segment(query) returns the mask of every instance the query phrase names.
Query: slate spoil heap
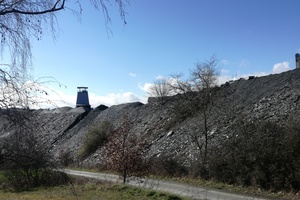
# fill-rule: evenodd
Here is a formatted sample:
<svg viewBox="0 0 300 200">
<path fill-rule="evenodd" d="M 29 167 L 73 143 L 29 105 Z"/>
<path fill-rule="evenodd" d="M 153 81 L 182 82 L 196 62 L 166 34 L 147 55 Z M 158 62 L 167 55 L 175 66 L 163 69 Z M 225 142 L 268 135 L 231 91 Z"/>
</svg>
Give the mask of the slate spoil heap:
<svg viewBox="0 0 300 200">
<path fill-rule="evenodd" d="M 116 105 L 109 107 L 102 105 L 87 112 L 81 108 L 72 108 L 68 107 L 58 108 L 51 110 L 33 110 L 34 114 L 39 121 L 39 125 L 43 127 L 45 131 L 41 134 L 42 142 L 51 146 L 51 151 L 54 155 L 58 156 L 62 151 L 71 155 L 73 161 L 78 161 L 78 150 L 85 135 L 90 127 L 103 121 L 108 121 L 112 123 L 114 127 L 118 127 L 122 123 L 124 112 L 129 116 L 133 125 L 132 131 L 141 137 L 148 141 L 148 146 L 147 157 L 158 157 L 163 156 L 176 159 L 184 165 L 188 165 L 189 161 L 194 159 L 193 155 L 197 148 L 191 140 L 190 134 L 201 131 L 201 123 L 199 119 L 196 115 L 184 116 L 180 116 L 181 108 L 185 100 L 178 95 L 170 97 L 166 97 L 162 103 L 161 99 L 150 97 L 147 104 L 143 104 L 139 102 Z M 209 125 L 212 134 L 222 135 L 224 139 L 234 128 L 234 124 L 241 118 L 250 122 L 269 121 L 284 125 L 292 117 L 296 117 L 300 109 L 300 69 L 296 69 L 284 73 L 252 78 L 248 80 L 242 79 L 221 85 L 215 89 L 214 97 L 215 101 L 214 103 L 215 109 L 211 113 Z M 4 138 L 13 132 L 14 127 L 9 125 L 5 117 L 1 114 L 0 129 L 0 138 Z M 95 163 L 99 162 L 98 152 L 94 153 L 84 161 L 90 163 Z"/>
</svg>

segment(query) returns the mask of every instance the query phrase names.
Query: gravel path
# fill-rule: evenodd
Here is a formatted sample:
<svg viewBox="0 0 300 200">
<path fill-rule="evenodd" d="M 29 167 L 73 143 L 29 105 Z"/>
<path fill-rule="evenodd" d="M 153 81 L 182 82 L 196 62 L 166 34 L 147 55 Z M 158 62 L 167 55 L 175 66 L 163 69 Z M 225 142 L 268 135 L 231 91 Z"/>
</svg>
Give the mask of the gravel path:
<svg viewBox="0 0 300 200">
<path fill-rule="evenodd" d="M 161 180 L 150 179 L 138 178 L 130 178 L 127 183 L 129 185 L 157 190 L 179 195 L 182 196 L 188 197 L 195 200 L 269 200 L 271 199 L 253 196 L 249 196 L 227 192 L 220 190 L 197 187 L 186 184 L 169 181 Z M 83 171 L 69 170 L 65 169 L 64 172 L 71 175 L 80 176 L 97 179 L 105 181 L 114 182 L 122 182 L 118 175 L 102 173 L 87 172 Z"/>
</svg>

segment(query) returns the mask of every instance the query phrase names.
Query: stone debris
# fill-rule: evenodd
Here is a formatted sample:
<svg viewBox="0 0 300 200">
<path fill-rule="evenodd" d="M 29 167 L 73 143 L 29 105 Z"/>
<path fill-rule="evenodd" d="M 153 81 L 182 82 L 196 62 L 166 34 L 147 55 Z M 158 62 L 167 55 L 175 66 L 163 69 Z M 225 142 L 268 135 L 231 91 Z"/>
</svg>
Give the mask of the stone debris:
<svg viewBox="0 0 300 200">
<path fill-rule="evenodd" d="M 110 121 L 115 128 L 121 125 L 124 115 L 128 116 L 131 122 L 132 127 L 131 131 L 140 136 L 149 144 L 148 149 L 148 156 L 160 156 L 162 155 L 182 160 L 185 164 L 187 159 L 192 159 L 192 153 L 196 148 L 191 139 L 190 135 L 198 133 L 202 131 L 203 125 L 200 119 L 197 115 L 193 115 L 180 119 L 178 111 L 184 102 L 180 95 L 170 97 L 166 97 L 164 101 L 151 97 L 146 105 L 138 102 L 116 105 L 109 107 L 102 105 L 88 112 L 81 108 L 74 108 L 66 107 L 49 110 L 35 110 L 35 115 L 38 120 L 40 125 L 44 127 L 45 132 L 41 134 L 42 141 L 52 146 L 51 150 L 56 156 L 62 151 L 70 153 L 75 161 L 77 160 L 78 150 L 85 135 L 92 126 L 99 124 L 103 121 Z M 286 72 L 262 77 L 256 77 L 234 81 L 229 84 L 224 84 L 217 89 L 214 98 L 214 108 L 210 115 L 210 120 L 209 124 L 211 136 L 219 134 L 224 138 L 228 137 L 227 135 L 233 127 L 232 125 L 240 118 L 249 121 L 258 121 L 267 120 L 281 124 L 285 124 L 290 117 L 294 117 L 300 110 L 300 68 Z M 0 129 L 0 138 L 6 137 L 10 133 L 13 128 L 7 120 L 1 114 Z M 98 151 L 95 155 L 91 155 L 87 160 L 90 162 L 99 162 Z"/>
</svg>

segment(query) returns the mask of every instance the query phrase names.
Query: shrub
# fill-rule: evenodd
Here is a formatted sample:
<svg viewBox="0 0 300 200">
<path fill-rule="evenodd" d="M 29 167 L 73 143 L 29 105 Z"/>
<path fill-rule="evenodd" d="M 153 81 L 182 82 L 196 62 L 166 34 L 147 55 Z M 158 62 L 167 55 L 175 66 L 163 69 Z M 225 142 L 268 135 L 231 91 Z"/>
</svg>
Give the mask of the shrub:
<svg viewBox="0 0 300 200">
<path fill-rule="evenodd" d="M 182 198 L 176 195 L 172 195 L 172 194 L 168 196 L 167 200 L 182 200 Z"/>
<path fill-rule="evenodd" d="M 53 157 L 50 151 L 50 146 L 41 140 L 41 136 L 43 132 L 39 127 L 39 120 L 29 111 L 22 110 L 22 112 L 19 111 L 10 116 L 15 128 L 11 135 L 2 139 L 0 144 L 1 154 L 1 169 L 4 173 L 4 179 L 2 179 L 2 186 L 7 189 L 17 191 L 21 191 L 36 188 L 34 187 L 47 186 L 61 184 L 66 177 L 57 171 L 57 163 L 53 161 Z"/>
<path fill-rule="evenodd" d="M 270 189 L 275 191 L 286 190 L 299 190 L 300 184 L 300 153 L 299 149 L 300 145 L 300 136 L 299 125 L 294 124 L 290 127 L 286 126 L 284 127 L 272 122 L 261 122 L 256 124 L 252 123 L 241 123 L 242 126 L 236 127 L 237 129 L 238 135 L 236 135 L 237 140 L 233 143 L 229 141 L 227 144 L 223 144 L 219 149 L 215 151 L 214 159 L 210 160 L 210 174 L 213 179 L 231 184 L 241 184 L 245 186 L 257 186 L 268 190 Z M 298 125 L 298 129 L 294 127 Z"/>
<path fill-rule="evenodd" d="M 150 162 L 151 164 L 150 172 L 153 174 L 166 177 L 179 177 L 188 175 L 188 170 L 187 168 L 183 166 L 174 158 L 170 158 L 167 156 L 160 156 L 162 157 L 158 157 L 152 158 Z"/>
<path fill-rule="evenodd" d="M 97 126 L 93 126 L 93 127 L 89 129 L 83 140 L 82 144 L 79 150 L 79 158 L 82 159 L 86 158 L 89 155 L 93 153 L 100 148 L 105 145 L 108 140 L 108 136 L 112 131 L 112 126 L 110 122 L 106 121 L 104 121 Z"/>
<path fill-rule="evenodd" d="M 46 186 L 57 186 L 65 184 L 70 182 L 70 180 L 68 176 L 64 173 L 47 169 L 40 169 L 28 171 L 13 169 L 15 170 L 8 170 L 4 172 L 4 177 L 5 177 L 2 184 L 2 189 L 6 190 L 10 190 L 18 192 L 32 189 L 37 187 Z"/>
<path fill-rule="evenodd" d="M 151 195 L 151 197 L 156 195 L 156 191 L 148 191 L 147 195 L 146 196 L 150 197 Z"/>
<path fill-rule="evenodd" d="M 61 165 L 63 166 L 67 166 L 74 162 L 72 158 L 71 153 L 67 151 L 61 150 L 59 153 L 58 160 L 59 160 Z"/>
<path fill-rule="evenodd" d="M 120 175 L 123 179 L 123 183 L 126 183 L 127 177 L 134 176 L 139 176 L 137 177 L 143 176 L 148 173 L 147 167 L 147 163 L 144 156 L 144 153 L 146 145 L 145 141 L 141 141 L 140 137 L 130 131 L 131 125 L 130 121 L 127 115 L 125 115 L 122 123 L 120 127 L 119 127 L 110 135 L 108 143 L 106 144 L 102 153 L 102 157 L 105 162 L 104 164 L 108 169 L 113 170 Z"/>
</svg>

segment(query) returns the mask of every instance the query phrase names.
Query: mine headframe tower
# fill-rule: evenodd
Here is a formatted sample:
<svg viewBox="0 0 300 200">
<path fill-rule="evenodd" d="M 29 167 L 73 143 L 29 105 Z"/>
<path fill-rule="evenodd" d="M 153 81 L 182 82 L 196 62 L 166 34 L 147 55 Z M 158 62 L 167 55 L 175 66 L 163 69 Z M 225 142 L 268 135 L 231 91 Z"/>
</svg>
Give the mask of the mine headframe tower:
<svg viewBox="0 0 300 200">
<path fill-rule="evenodd" d="M 87 92 L 88 88 L 89 87 L 77 87 L 77 96 L 76 107 L 82 107 L 86 110 L 88 111 L 92 108 L 91 107 L 89 103 L 88 90 Z"/>
</svg>

